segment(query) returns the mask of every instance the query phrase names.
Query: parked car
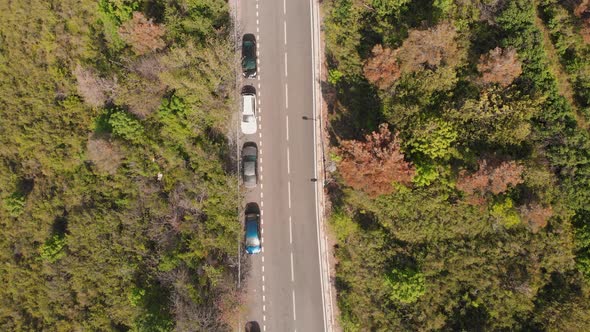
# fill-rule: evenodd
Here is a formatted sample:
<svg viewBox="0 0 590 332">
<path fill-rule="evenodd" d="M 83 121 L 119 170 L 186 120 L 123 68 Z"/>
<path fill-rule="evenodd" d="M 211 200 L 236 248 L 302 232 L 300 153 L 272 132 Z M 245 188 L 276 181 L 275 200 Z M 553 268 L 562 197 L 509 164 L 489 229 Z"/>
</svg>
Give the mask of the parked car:
<svg viewBox="0 0 590 332">
<path fill-rule="evenodd" d="M 258 205 L 255 203 L 250 203 L 246 205 L 245 214 L 245 246 L 247 254 L 256 254 L 261 252 L 260 211 Z"/>
<path fill-rule="evenodd" d="M 245 34 L 242 39 L 242 65 L 243 75 L 247 78 L 252 78 L 256 77 L 257 71 L 256 41 L 255 35 L 251 34 Z"/>
<path fill-rule="evenodd" d="M 242 167 L 243 183 L 246 188 L 252 188 L 256 187 L 258 179 L 257 174 L 257 147 L 256 143 L 252 142 L 247 142 L 243 144 L 242 153 Z"/>
<path fill-rule="evenodd" d="M 256 105 L 256 97 L 255 90 L 252 91 L 244 89 L 242 93 L 242 114 L 241 127 L 242 133 L 247 135 L 251 134 L 255 134 L 257 129 L 257 122 L 256 118 L 257 114 Z"/>
</svg>

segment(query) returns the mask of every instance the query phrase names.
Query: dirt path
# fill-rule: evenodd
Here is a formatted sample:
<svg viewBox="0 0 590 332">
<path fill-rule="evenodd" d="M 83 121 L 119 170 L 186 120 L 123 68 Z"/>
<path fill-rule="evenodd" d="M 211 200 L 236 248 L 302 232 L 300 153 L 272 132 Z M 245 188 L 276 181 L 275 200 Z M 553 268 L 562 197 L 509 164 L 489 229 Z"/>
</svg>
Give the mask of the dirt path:
<svg viewBox="0 0 590 332">
<path fill-rule="evenodd" d="M 588 129 L 588 124 L 584 116 L 580 114 L 578 106 L 575 101 L 572 87 L 567 74 L 563 69 L 556 50 L 550 37 L 550 34 L 542 19 L 541 19 L 538 6 L 537 1 L 534 1 L 536 15 L 535 16 L 535 24 L 542 34 L 543 38 L 544 50 L 545 48 L 549 61 L 550 71 L 555 77 L 557 81 L 557 86 L 559 94 L 565 97 L 566 99 L 572 107 L 574 114 L 579 126 L 585 129 Z"/>
</svg>

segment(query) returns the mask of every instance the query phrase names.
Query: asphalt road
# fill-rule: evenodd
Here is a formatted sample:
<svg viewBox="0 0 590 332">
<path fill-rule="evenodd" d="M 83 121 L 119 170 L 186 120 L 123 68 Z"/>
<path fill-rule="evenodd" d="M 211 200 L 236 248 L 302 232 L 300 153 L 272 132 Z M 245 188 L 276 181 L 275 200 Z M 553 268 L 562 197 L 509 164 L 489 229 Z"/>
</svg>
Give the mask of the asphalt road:
<svg viewBox="0 0 590 332">
<path fill-rule="evenodd" d="M 322 283 L 318 232 L 316 183 L 310 180 L 317 177 L 314 156 L 314 89 L 312 69 L 312 34 L 311 5 L 309 0 L 237 0 L 238 34 L 252 33 L 257 37 L 258 55 L 258 77 L 254 79 L 241 79 L 242 85 L 253 85 L 257 90 L 258 98 L 259 126 L 257 134 L 242 136 L 241 142 L 252 141 L 259 145 L 259 186 L 246 193 L 247 202 L 257 202 L 261 209 L 262 237 L 262 253 L 250 256 L 250 265 L 245 285 L 247 292 L 247 309 L 243 321 L 257 321 L 263 331 L 328 331 L 323 293 L 326 287 Z"/>
</svg>

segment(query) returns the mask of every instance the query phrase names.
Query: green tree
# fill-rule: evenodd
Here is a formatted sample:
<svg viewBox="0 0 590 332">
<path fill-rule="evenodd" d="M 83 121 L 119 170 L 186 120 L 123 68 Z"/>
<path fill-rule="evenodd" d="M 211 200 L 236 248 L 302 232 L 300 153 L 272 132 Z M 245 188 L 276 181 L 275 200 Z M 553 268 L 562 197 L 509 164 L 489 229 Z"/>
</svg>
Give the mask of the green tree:
<svg viewBox="0 0 590 332">
<path fill-rule="evenodd" d="M 426 291 L 425 282 L 425 278 L 423 274 L 417 271 L 410 269 L 394 269 L 385 278 L 386 282 L 391 289 L 390 298 L 391 301 L 397 301 L 408 304 L 416 302 Z"/>
</svg>

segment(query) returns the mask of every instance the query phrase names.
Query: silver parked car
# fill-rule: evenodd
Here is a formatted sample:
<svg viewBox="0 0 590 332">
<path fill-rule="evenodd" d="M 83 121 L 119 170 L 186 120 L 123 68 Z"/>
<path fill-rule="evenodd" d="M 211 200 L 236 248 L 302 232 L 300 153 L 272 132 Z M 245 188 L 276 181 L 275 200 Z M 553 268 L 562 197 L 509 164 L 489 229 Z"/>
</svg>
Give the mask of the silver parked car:
<svg viewBox="0 0 590 332">
<path fill-rule="evenodd" d="M 246 188 L 252 188 L 256 187 L 258 181 L 257 176 L 257 147 L 256 143 L 252 142 L 247 142 L 243 144 L 242 153 L 242 167 L 243 183 Z"/>
</svg>

